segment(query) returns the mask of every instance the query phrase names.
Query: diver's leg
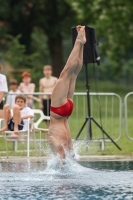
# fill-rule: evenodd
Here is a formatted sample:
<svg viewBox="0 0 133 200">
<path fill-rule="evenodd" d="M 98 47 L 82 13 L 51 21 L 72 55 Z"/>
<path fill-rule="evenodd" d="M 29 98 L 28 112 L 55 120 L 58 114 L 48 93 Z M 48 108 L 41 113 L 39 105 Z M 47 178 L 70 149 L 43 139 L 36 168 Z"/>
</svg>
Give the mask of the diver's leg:
<svg viewBox="0 0 133 200">
<path fill-rule="evenodd" d="M 67 101 L 68 93 L 70 85 L 71 77 L 75 70 L 76 70 L 79 60 L 80 53 L 83 45 L 86 41 L 85 36 L 85 31 L 83 26 L 82 28 L 81 26 L 80 31 L 78 31 L 78 35 L 73 49 L 63 70 L 55 87 L 52 94 L 51 101 L 52 99 L 51 104 L 52 106 L 57 107 L 62 105 L 66 103 Z"/>
<path fill-rule="evenodd" d="M 75 87 L 77 77 L 83 65 L 83 48 L 84 48 L 82 45 L 80 53 L 79 60 L 78 64 L 73 74 L 72 74 L 70 83 L 69 88 L 68 97 L 66 97 L 72 100 L 73 98 Z M 68 150 L 71 156 L 74 157 L 75 155 L 73 147 L 73 145 L 71 137 L 69 125 L 67 120 L 66 122 L 65 125 L 67 132 L 66 130 L 67 134 L 67 140 Z"/>
<path fill-rule="evenodd" d="M 77 67 L 76 68 L 71 77 L 70 84 L 69 85 L 69 89 L 67 98 L 72 100 L 73 98 L 74 93 L 75 89 L 76 80 L 79 73 L 83 65 L 83 49 L 84 47 L 83 44 L 80 50 L 80 53 Z"/>
</svg>

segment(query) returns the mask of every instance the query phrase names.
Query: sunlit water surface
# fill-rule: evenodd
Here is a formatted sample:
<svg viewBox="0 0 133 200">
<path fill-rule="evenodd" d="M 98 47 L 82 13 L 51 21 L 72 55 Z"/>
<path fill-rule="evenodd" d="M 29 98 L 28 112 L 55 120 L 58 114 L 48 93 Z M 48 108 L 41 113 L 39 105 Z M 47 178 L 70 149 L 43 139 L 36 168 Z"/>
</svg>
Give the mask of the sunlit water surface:
<svg viewBox="0 0 133 200">
<path fill-rule="evenodd" d="M 93 200 L 97 199 L 98 200 L 102 199 L 107 200 L 115 199 L 126 200 L 133 199 L 133 162 L 116 162 L 112 161 L 94 162 L 79 162 L 68 159 L 66 164 L 62 166 L 61 164 L 54 159 L 51 159 L 48 163 L 40 162 L 35 163 L 25 162 L 16 162 L 18 163 L 10 162 L 8 163 L 4 162 L 0 163 L 0 200 L 7 199 L 11 200 L 16 199 L 24 199 L 35 200 L 33 199 L 42 200 L 40 199 L 49 200 L 84 200 L 88 199 Z"/>
</svg>

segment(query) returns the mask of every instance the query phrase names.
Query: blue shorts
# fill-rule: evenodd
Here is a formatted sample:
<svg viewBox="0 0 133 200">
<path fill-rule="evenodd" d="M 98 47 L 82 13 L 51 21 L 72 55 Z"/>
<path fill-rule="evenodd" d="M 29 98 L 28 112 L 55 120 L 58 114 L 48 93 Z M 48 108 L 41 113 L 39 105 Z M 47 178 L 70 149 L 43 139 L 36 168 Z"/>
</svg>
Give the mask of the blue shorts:
<svg viewBox="0 0 133 200">
<path fill-rule="evenodd" d="M 14 123 L 13 118 L 9 120 L 8 125 L 8 130 L 13 131 L 14 131 Z M 18 130 L 23 130 L 24 124 L 23 120 L 22 119 L 20 124 L 18 124 Z"/>
</svg>

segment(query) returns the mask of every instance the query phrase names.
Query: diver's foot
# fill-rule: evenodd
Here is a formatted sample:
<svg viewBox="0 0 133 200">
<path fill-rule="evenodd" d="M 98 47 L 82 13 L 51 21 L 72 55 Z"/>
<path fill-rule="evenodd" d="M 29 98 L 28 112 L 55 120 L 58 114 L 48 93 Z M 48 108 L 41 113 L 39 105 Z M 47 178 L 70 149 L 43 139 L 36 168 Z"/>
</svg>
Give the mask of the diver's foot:
<svg viewBox="0 0 133 200">
<path fill-rule="evenodd" d="M 78 32 L 77 40 L 78 38 L 79 40 L 82 45 L 86 43 L 86 37 L 85 30 L 85 26 L 80 26 L 80 25 L 76 27 Z"/>
<path fill-rule="evenodd" d="M 79 32 L 82 26 L 81 25 L 77 25 L 79 26 L 76 26 L 77 32 Z"/>
</svg>

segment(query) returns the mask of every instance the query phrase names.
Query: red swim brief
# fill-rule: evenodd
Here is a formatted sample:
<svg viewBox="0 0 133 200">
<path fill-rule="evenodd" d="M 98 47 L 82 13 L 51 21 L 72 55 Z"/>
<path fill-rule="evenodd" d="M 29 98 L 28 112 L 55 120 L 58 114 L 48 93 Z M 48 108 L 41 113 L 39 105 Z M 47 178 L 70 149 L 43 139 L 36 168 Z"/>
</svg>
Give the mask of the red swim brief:
<svg viewBox="0 0 133 200">
<path fill-rule="evenodd" d="M 74 105 L 72 101 L 68 99 L 67 103 L 59 107 L 52 107 L 51 105 L 50 110 L 50 111 L 54 112 L 54 113 L 59 115 L 63 117 L 67 117 L 71 115 L 74 107 Z"/>
</svg>

